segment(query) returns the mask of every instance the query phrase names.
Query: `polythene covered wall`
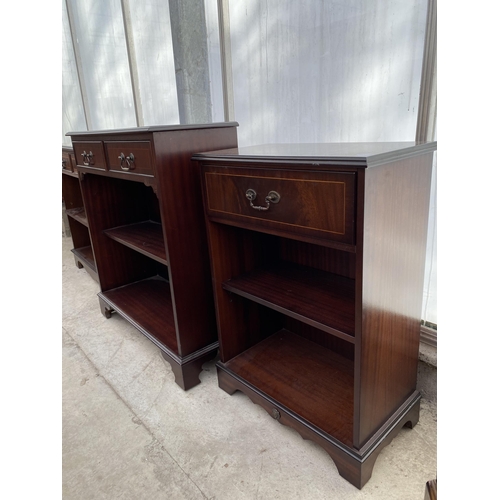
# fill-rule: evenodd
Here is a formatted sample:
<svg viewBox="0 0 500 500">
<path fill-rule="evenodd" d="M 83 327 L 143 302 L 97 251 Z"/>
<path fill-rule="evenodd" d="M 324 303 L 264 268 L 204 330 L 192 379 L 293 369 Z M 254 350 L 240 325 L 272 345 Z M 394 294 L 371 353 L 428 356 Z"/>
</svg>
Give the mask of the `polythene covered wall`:
<svg viewBox="0 0 500 500">
<path fill-rule="evenodd" d="M 271 142 L 412 141 L 415 137 L 427 9 L 427 0 L 396 0 L 384 1 L 362 0 L 298 2 L 293 0 L 275 1 L 260 0 L 249 2 L 230 0 L 231 43 L 234 85 L 235 119 L 240 123 L 239 140 L 241 145 Z"/>
<path fill-rule="evenodd" d="M 70 140 L 63 135 L 68 131 L 73 130 L 86 130 L 87 126 L 84 113 L 81 89 L 79 84 L 74 52 L 72 42 L 72 38 L 69 20 L 66 10 L 65 0 L 63 0 L 62 25 L 62 128 L 63 132 L 62 136 L 62 144 L 70 145 Z"/>
</svg>

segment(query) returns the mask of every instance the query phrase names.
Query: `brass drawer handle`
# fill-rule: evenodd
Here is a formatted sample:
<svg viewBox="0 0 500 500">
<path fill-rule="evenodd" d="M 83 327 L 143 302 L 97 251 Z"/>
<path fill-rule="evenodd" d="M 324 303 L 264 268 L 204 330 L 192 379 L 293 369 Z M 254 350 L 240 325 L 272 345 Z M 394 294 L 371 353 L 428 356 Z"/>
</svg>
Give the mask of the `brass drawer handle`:
<svg viewBox="0 0 500 500">
<path fill-rule="evenodd" d="M 252 208 L 259 211 L 267 211 L 270 207 L 270 203 L 277 204 L 280 200 L 280 194 L 275 191 L 270 191 L 266 197 L 265 196 L 266 207 L 261 206 L 257 206 L 253 204 L 253 200 L 255 200 L 257 196 L 256 190 L 251 189 L 246 190 L 246 197 L 249 201 Z"/>
<path fill-rule="evenodd" d="M 62 163 L 62 169 L 66 169 L 67 160 L 64 160 L 63 158 Z"/>
<path fill-rule="evenodd" d="M 122 152 L 118 158 L 119 160 L 120 158 L 120 166 L 122 170 L 127 171 L 134 168 L 134 164 L 135 158 L 133 154 L 131 152 L 129 156 L 125 156 Z"/>
<path fill-rule="evenodd" d="M 89 153 L 88 152 L 87 154 L 85 150 L 81 155 L 83 158 L 83 163 L 84 165 L 88 165 L 93 164 L 93 154 L 91 150 Z"/>
</svg>

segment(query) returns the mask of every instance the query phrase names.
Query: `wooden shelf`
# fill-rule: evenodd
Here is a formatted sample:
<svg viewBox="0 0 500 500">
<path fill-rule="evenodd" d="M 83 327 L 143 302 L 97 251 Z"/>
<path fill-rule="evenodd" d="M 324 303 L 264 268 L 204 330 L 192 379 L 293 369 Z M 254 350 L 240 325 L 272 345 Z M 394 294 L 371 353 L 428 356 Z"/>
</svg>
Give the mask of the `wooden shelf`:
<svg viewBox="0 0 500 500">
<path fill-rule="evenodd" d="M 67 210 L 66 212 L 68 216 L 73 218 L 74 219 L 87 227 L 88 227 L 88 222 L 86 214 L 85 209 L 84 207 L 77 207 L 79 208 L 75 208 Z"/>
<path fill-rule="evenodd" d="M 352 447 L 354 386 L 354 362 L 286 330 L 281 330 L 222 365 L 261 391 L 301 417 L 324 431 L 347 446 Z"/>
<path fill-rule="evenodd" d="M 82 263 L 82 264 L 91 268 L 96 273 L 96 268 L 93 251 L 91 246 L 85 246 L 87 247 L 76 248 L 72 250 L 72 251 Z"/>
<path fill-rule="evenodd" d="M 62 172 L 64 176 L 65 175 L 69 177 L 72 177 L 78 179 L 78 174 L 77 172 L 73 172 L 68 170 L 64 170 L 63 168 Z"/>
<path fill-rule="evenodd" d="M 226 290 L 237 294 L 259 303 L 350 342 L 354 343 L 354 309 L 355 300 L 354 280 L 331 273 L 304 266 L 282 262 L 271 268 L 255 270 L 224 282 L 222 286 Z"/>
<path fill-rule="evenodd" d="M 145 335 L 157 339 L 169 349 L 175 353 L 177 352 L 177 341 L 169 282 L 160 277 L 154 277 L 111 290 L 99 293 L 107 303 Z"/>
<path fill-rule="evenodd" d="M 168 265 L 162 228 L 160 223 L 149 221 L 114 228 L 103 231 L 105 234 L 114 240 L 155 260 L 165 265 Z"/>
</svg>

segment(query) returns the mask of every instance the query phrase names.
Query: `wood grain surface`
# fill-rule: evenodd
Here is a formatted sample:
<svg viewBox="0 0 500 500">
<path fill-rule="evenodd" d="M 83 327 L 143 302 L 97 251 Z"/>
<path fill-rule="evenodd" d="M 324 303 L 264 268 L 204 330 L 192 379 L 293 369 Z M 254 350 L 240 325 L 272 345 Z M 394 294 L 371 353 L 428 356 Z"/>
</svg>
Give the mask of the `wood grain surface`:
<svg viewBox="0 0 500 500">
<path fill-rule="evenodd" d="M 286 330 L 282 330 L 249 349 L 225 364 L 227 368 L 269 396 L 279 401 L 288 408 L 348 446 L 352 446 L 353 404 L 353 379 L 354 367 L 351 361 L 298 336 Z"/>
</svg>

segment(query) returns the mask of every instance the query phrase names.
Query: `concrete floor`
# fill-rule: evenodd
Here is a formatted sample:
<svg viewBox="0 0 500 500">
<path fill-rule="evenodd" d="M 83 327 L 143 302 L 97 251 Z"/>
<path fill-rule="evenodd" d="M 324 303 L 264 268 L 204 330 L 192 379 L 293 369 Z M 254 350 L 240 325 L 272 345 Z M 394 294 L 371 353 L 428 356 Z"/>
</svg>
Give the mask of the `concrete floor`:
<svg viewBox="0 0 500 500">
<path fill-rule="evenodd" d="M 62 496 L 65 500 L 118 499 L 124 500 L 155 499 L 301 500 L 316 499 L 372 499 L 423 500 L 426 481 L 436 478 L 436 402 L 422 399 L 420 423 L 412 430 L 405 428 L 379 455 L 370 481 L 360 491 L 339 476 L 333 462 L 323 449 L 270 418 L 266 412 L 239 392 L 230 396 L 218 388 L 214 361 L 207 363 L 201 376 L 202 383 L 186 393 L 175 384 L 171 368 L 154 345 L 117 314 L 107 321 L 100 312 L 97 297 L 99 287 L 83 269 L 78 269 L 74 263 L 71 238 L 63 235 L 62 298 L 63 413 L 62 418 Z"/>
</svg>

